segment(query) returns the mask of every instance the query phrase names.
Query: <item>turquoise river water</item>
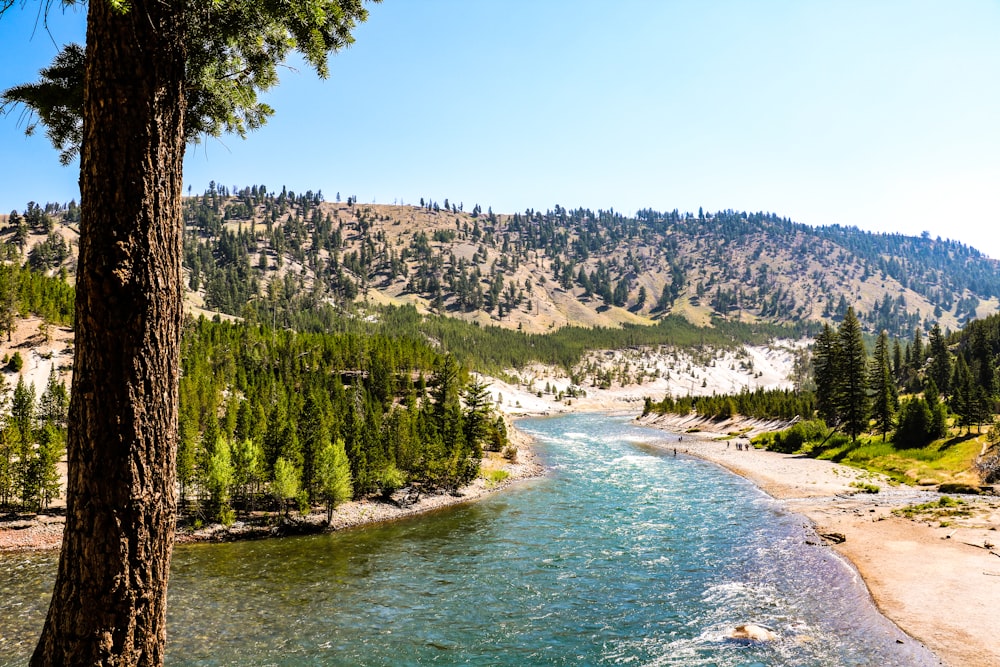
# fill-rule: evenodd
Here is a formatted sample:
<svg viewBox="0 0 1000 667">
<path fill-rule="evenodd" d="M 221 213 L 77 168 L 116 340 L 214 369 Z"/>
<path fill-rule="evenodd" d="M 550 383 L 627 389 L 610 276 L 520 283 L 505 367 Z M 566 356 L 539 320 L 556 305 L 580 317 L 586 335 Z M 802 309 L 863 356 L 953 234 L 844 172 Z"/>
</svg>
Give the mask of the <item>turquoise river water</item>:
<svg viewBox="0 0 1000 667">
<path fill-rule="evenodd" d="M 537 449 L 551 472 L 485 500 L 394 523 L 319 536 L 226 544 L 187 545 L 176 548 L 170 588 L 168 665 L 575 665 L 758 666 L 938 665 L 936 658 L 877 613 L 856 573 L 825 547 L 807 545 L 811 534 L 805 522 L 742 480 L 713 465 L 654 446 L 666 442 L 667 434 L 631 425 L 626 417 L 583 414 L 521 421 L 520 426 L 538 439 Z M 0 666 L 25 664 L 41 625 L 55 568 L 56 554 L 17 554 L 0 557 Z M 745 645 L 723 639 L 728 629 L 748 621 L 771 627 L 781 638 L 772 644 Z"/>
</svg>

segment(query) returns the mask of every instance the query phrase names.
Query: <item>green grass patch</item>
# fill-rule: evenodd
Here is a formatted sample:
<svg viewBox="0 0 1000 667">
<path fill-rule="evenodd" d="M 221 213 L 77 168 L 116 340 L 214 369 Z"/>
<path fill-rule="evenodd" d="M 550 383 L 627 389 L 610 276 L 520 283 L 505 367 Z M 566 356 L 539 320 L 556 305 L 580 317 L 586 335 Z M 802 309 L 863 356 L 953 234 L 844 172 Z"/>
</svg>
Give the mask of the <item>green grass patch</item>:
<svg viewBox="0 0 1000 667">
<path fill-rule="evenodd" d="M 880 492 L 880 488 L 878 485 L 862 482 L 855 481 L 851 483 L 851 486 L 859 489 L 862 493 L 876 494 Z"/>
<path fill-rule="evenodd" d="M 507 470 L 499 469 L 495 469 L 484 473 L 483 476 L 489 485 L 497 485 L 509 478 L 510 474 Z"/>
<path fill-rule="evenodd" d="M 981 437 L 975 434 L 949 437 L 935 441 L 922 448 L 898 448 L 891 442 L 882 442 L 881 438 L 859 438 L 855 443 L 836 433 L 822 448 L 817 442 L 806 443 L 802 448 L 802 452 L 810 456 L 843 464 L 869 471 L 884 474 L 895 481 L 907 484 L 931 481 L 937 484 L 955 482 L 978 484 L 978 478 L 973 470 L 973 465 L 982 447 Z"/>
<path fill-rule="evenodd" d="M 947 496 L 943 496 L 937 501 L 907 506 L 892 510 L 893 514 L 906 518 L 913 519 L 939 520 L 942 525 L 947 525 L 948 521 L 942 520 L 951 517 L 959 517 L 970 516 L 972 512 L 968 509 L 965 501 Z"/>
</svg>

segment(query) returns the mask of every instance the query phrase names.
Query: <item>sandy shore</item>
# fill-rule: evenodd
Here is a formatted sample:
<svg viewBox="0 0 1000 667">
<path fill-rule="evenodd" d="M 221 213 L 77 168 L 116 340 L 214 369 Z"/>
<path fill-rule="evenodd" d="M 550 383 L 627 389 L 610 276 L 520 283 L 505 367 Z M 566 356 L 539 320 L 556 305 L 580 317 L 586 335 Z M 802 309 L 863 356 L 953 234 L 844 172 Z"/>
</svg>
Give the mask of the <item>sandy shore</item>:
<svg viewBox="0 0 1000 667">
<path fill-rule="evenodd" d="M 853 468 L 825 461 L 772 452 L 738 450 L 733 441 L 716 440 L 717 434 L 684 434 L 683 451 L 718 464 L 754 482 L 761 489 L 811 520 L 818 534 L 845 541 L 831 545 L 857 568 L 882 613 L 936 654 L 947 665 L 954 667 L 983 667 L 1000 665 L 1000 548 L 1000 532 L 1000 497 L 962 497 L 968 516 L 925 514 L 910 519 L 893 514 L 893 510 L 921 503 L 938 502 L 941 494 L 911 487 L 891 485 L 887 480 Z M 880 486 L 880 493 L 862 493 L 858 485 Z M 658 426 L 653 420 L 643 420 L 647 425 Z M 658 425 L 666 430 L 673 430 L 669 424 Z"/>
</svg>

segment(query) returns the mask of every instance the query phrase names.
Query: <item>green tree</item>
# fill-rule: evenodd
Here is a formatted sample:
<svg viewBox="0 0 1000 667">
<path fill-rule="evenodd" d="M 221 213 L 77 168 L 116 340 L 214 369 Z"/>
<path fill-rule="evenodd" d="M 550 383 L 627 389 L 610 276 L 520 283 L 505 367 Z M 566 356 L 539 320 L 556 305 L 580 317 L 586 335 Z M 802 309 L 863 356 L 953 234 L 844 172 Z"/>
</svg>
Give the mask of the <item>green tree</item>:
<svg viewBox="0 0 1000 667">
<path fill-rule="evenodd" d="M 813 356 L 814 380 L 816 387 L 816 397 L 817 411 L 820 417 L 830 424 L 837 424 L 840 420 L 839 406 L 837 389 L 841 372 L 841 347 L 839 338 L 829 324 L 824 324 L 823 329 L 815 340 Z"/>
<path fill-rule="evenodd" d="M 19 270 L 18 262 L 14 261 L 0 265 L 0 334 L 6 333 L 8 342 L 11 341 L 12 333 L 15 328 L 18 311 L 18 300 Z"/>
<path fill-rule="evenodd" d="M 325 443 L 330 439 L 329 430 L 324 418 L 323 410 L 319 398 L 311 391 L 307 397 L 297 424 L 297 437 L 301 450 L 302 487 L 311 499 L 314 495 L 316 456 Z"/>
<path fill-rule="evenodd" d="M 24 384 L 23 376 L 19 376 L 13 395 L 9 420 L 17 443 L 17 462 L 14 468 L 14 482 L 23 506 L 27 508 L 32 507 L 37 509 L 40 505 L 38 501 L 42 483 L 37 451 L 35 445 L 35 395 L 34 386 Z"/>
<path fill-rule="evenodd" d="M 463 394 L 463 398 L 465 406 L 465 413 L 463 423 L 465 441 L 470 445 L 477 456 L 482 456 L 483 443 L 491 429 L 492 423 L 492 402 L 487 385 L 479 380 L 474 380 L 465 387 Z"/>
<path fill-rule="evenodd" d="M 251 511 L 253 507 L 253 500 L 264 477 L 264 455 L 261 445 L 247 436 L 234 443 L 232 450 L 233 480 L 234 488 L 243 506 Z"/>
<path fill-rule="evenodd" d="M 67 519 L 53 597 L 32 664 L 161 664 L 164 654 L 167 580 L 174 533 L 179 360 L 182 313 L 181 216 L 182 163 L 186 141 L 201 134 L 242 133 L 264 122 L 271 110 L 257 99 L 257 91 L 276 84 L 278 66 L 294 48 L 324 77 L 327 54 L 349 44 L 354 24 L 366 16 L 360 0 L 299 0 L 289 3 L 261 3 L 242 0 L 191 3 L 186 0 L 92 0 L 87 3 L 87 42 L 82 61 L 82 107 L 67 111 L 80 119 L 81 199 L 80 247 L 76 288 L 76 362 L 69 418 L 69 471 Z M 27 103 L 43 120 L 53 108 L 39 89 L 6 91 L 3 101 Z M 15 3 L 3 2 L 1 12 Z"/>
<path fill-rule="evenodd" d="M 877 430 L 881 432 L 885 442 L 888 433 L 893 427 L 893 422 L 895 414 L 898 409 L 898 395 L 892 373 L 889 347 L 888 332 L 883 330 L 878 339 L 869 371 L 869 385 L 873 392 L 873 399 L 872 410 Z"/>
<path fill-rule="evenodd" d="M 15 429 L 9 424 L 4 424 L 0 432 L 0 506 L 7 506 L 12 504 L 16 495 L 16 457 L 19 450 L 18 436 Z"/>
<path fill-rule="evenodd" d="M 927 370 L 927 374 L 935 383 L 939 391 L 946 395 L 950 394 L 950 385 L 952 370 L 951 354 L 948 349 L 946 341 L 939 324 L 935 323 L 929 335 L 928 350 L 930 357 Z"/>
<path fill-rule="evenodd" d="M 958 426 L 964 426 L 970 429 L 972 424 L 976 423 L 978 415 L 978 389 L 964 356 L 959 356 L 955 364 L 951 384 L 952 392 L 950 398 L 950 404 L 951 410 L 957 417 Z"/>
<path fill-rule="evenodd" d="M 869 426 L 869 402 L 867 376 L 868 362 L 860 325 L 852 307 L 848 307 L 838 333 L 841 355 L 840 375 L 837 384 L 837 395 L 838 410 L 842 417 L 844 430 L 854 441 Z"/>
<path fill-rule="evenodd" d="M 38 416 L 41 421 L 50 421 L 59 426 L 64 425 L 66 420 L 69 401 L 69 395 L 64 382 L 60 380 L 58 372 L 54 364 L 52 365 L 45 389 L 39 399 Z"/>
<path fill-rule="evenodd" d="M 178 436 L 178 449 L 176 457 L 176 472 L 180 493 L 180 497 L 182 504 L 187 498 L 187 493 L 196 476 L 198 451 L 198 431 L 195 419 L 186 414 L 182 413 L 179 419 Z"/>
<path fill-rule="evenodd" d="M 350 467 L 343 439 L 338 437 L 334 443 L 328 442 L 319 450 L 317 458 L 317 483 L 320 495 L 327 505 L 327 523 L 331 523 L 333 510 L 338 504 L 350 499 L 353 494 Z"/>
<path fill-rule="evenodd" d="M 235 477 L 232 461 L 232 453 L 230 443 L 224 436 L 219 435 L 203 470 L 204 485 L 209 494 L 211 511 L 215 518 L 224 523 L 228 523 L 231 512 L 230 499 Z"/>
<path fill-rule="evenodd" d="M 924 399 L 927 405 L 931 415 L 931 427 L 930 434 L 932 440 L 946 436 L 947 430 L 947 409 L 940 399 L 940 395 L 933 380 L 928 380 L 924 390 Z"/>
<path fill-rule="evenodd" d="M 293 463 L 283 457 L 278 457 L 274 467 L 274 478 L 271 484 L 272 494 L 287 518 L 288 514 L 288 501 L 298 496 L 300 488 L 300 473 Z"/>
<path fill-rule="evenodd" d="M 899 424 L 893 438 L 894 442 L 897 446 L 907 448 L 917 448 L 925 446 L 933 440 L 933 417 L 925 399 L 918 397 L 904 400 L 900 412 Z"/>
</svg>

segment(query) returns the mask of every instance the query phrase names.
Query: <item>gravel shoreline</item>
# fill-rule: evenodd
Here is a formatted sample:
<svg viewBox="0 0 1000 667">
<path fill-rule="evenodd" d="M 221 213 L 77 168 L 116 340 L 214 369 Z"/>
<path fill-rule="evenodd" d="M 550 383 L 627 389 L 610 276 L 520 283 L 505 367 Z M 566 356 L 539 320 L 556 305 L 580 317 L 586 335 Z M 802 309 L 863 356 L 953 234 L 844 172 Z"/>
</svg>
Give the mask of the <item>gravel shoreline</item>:
<svg viewBox="0 0 1000 667">
<path fill-rule="evenodd" d="M 492 482 L 482 477 L 454 492 L 438 491 L 421 495 L 415 503 L 404 507 L 389 501 L 367 499 L 342 503 L 335 509 L 331 523 L 327 525 L 325 511 L 316 510 L 305 516 L 294 515 L 292 519 L 265 518 L 252 522 L 239 521 L 227 527 L 217 523 L 194 530 L 178 527 L 175 542 L 179 544 L 271 538 L 297 534 L 329 532 L 397 520 L 463 503 L 472 502 L 507 488 L 520 481 L 543 475 L 544 469 L 531 446 L 532 438 L 511 424 L 508 437 L 519 448 L 515 463 L 493 455 L 484 459 L 484 470 L 505 470 L 509 476 L 499 482 Z M 6 552 L 56 549 L 60 547 L 65 520 L 64 513 L 60 510 L 51 514 L 27 515 L 11 515 L 0 519 L 0 553 Z"/>
</svg>

